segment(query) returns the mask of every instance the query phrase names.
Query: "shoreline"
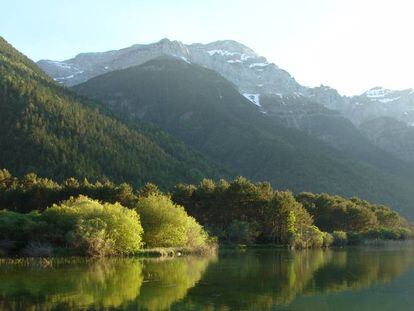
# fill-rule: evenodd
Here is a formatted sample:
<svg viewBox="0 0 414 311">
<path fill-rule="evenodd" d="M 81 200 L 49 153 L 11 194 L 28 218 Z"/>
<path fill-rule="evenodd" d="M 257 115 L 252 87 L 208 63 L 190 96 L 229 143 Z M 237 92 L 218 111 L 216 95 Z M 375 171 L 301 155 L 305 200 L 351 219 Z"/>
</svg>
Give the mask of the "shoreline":
<svg viewBox="0 0 414 311">
<path fill-rule="evenodd" d="M 272 250 L 303 251 L 319 249 L 326 250 L 368 249 L 382 248 L 391 250 L 409 246 L 414 246 L 414 239 L 400 241 L 390 240 L 367 240 L 360 244 L 356 245 L 335 246 L 316 248 L 309 248 L 299 249 L 291 248 L 286 245 L 262 244 L 247 245 L 227 244 L 218 244 L 205 248 L 171 247 L 159 247 L 143 249 L 133 254 L 127 255 L 117 255 L 102 257 L 81 256 L 77 254 L 69 254 L 69 253 L 57 255 L 32 257 L 26 256 L 6 256 L 0 257 L 0 265 L 23 262 L 40 261 L 44 260 L 46 262 L 56 260 L 70 261 L 74 259 L 85 260 L 94 260 L 117 259 L 127 258 L 146 259 L 157 259 L 176 258 L 190 256 L 206 256 L 217 255 L 219 252 L 257 250 Z"/>
</svg>

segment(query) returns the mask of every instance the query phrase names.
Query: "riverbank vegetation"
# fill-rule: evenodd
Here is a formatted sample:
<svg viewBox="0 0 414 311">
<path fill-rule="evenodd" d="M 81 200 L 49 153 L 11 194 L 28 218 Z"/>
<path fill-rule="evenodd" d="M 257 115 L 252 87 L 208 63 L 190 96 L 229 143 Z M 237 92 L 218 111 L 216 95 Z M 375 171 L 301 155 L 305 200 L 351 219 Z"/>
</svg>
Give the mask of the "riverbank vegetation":
<svg viewBox="0 0 414 311">
<path fill-rule="evenodd" d="M 303 248 L 353 245 L 374 239 L 399 240 L 411 238 L 413 231 L 411 225 L 401 216 L 386 206 L 373 204 L 357 198 L 348 199 L 326 194 L 303 193 L 296 195 L 288 191 L 274 190 L 268 182 L 254 183 L 242 177 L 230 182 L 223 180 L 216 181 L 205 179 L 197 185 L 179 184 L 169 194 L 163 194 L 155 184 L 148 184 L 140 189 L 133 189 L 129 184 L 115 184 L 109 181 L 90 182 L 86 179 L 82 181 L 72 178 L 60 183 L 29 174 L 21 178 L 14 177 L 6 170 L 0 170 L 0 250 L 3 255 L 45 256 L 63 254 L 97 256 L 142 254 L 143 249 L 179 248 L 200 253 L 213 247 L 217 241 L 224 244 L 241 244 L 248 245 L 259 244 L 288 245 L 293 248 Z"/>
</svg>

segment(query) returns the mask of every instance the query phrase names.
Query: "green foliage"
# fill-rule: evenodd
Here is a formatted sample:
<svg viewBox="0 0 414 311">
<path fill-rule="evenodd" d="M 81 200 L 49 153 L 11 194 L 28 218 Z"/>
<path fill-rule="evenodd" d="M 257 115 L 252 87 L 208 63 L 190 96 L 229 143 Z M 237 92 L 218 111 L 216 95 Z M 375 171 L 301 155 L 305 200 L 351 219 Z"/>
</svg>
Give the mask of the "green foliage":
<svg viewBox="0 0 414 311">
<path fill-rule="evenodd" d="M 46 247 L 44 243 L 47 243 L 54 247 L 62 247 L 74 250 L 79 254 L 94 256 L 120 255 L 133 253 L 141 249 L 141 238 L 143 231 L 139 217 L 135 211 L 126 208 L 117 203 L 113 204 L 107 203 L 102 204 L 86 197 L 80 197 L 66 201 L 59 205 L 54 205 L 40 214 L 36 212 L 24 214 L 8 211 L 0 211 L 0 240 L 13 242 L 11 251 L 23 250 L 23 254 L 33 254 L 38 250 Z"/>
<path fill-rule="evenodd" d="M 11 211 L 5 210 L 0 210 L 0 248 L 1 248 L 8 253 L 13 252 L 24 247 L 29 239 L 33 238 L 33 233 L 36 232 L 36 227 L 40 216 L 37 212 L 33 212 L 28 214 L 22 214 Z"/>
<path fill-rule="evenodd" d="M 406 220 L 386 206 L 372 204 L 366 201 L 356 198 L 347 199 L 339 196 L 335 196 L 324 194 L 301 193 L 297 196 L 297 200 L 302 203 L 308 212 L 312 215 L 316 225 L 322 230 L 332 232 L 335 230 L 350 232 L 363 233 L 374 228 L 386 227 L 387 228 L 398 228 L 405 227 L 409 231 L 409 226 Z"/>
<path fill-rule="evenodd" d="M 15 174 L 22 175 L 30 171 L 61 181 L 69 177 L 97 179 L 109 178 L 117 182 L 129 182 L 138 187 L 149 181 L 154 181 L 163 188 L 170 187 L 178 181 L 196 182 L 204 176 L 221 177 L 217 167 L 182 143 L 153 126 L 149 129 L 141 122 L 133 126 L 115 119 L 94 103 L 57 84 L 45 75 L 35 64 L 25 57 L 0 37 L 0 151 L 0 167 L 6 167 L 12 170 Z"/>
<path fill-rule="evenodd" d="M 59 205 L 54 205 L 50 208 L 46 209 L 42 214 L 42 219 L 46 224 L 46 234 L 45 238 L 47 241 L 66 242 L 69 246 L 93 256 L 100 256 L 118 254 L 130 254 L 138 251 L 141 247 L 141 238 L 143 231 L 139 217 L 135 211 L 127 209 L 118 203 L 112 204 L 106 203 L 102 204 L 86 197 L 81 197 L 66 201 Z"/>
<path fill-rule="evenodd" d="M 195 248 L 200 247 L 206 247 L 208 242 L 208 236 L 201 226 L 197 223 L 195 219 L 187 214 L 183 207 L 173 203 L 169 197 L 161 194 L 151 194 L 146 197 L 140 197 L 136 204 L 136 210 L 141 217 L 142 223 L 144 230 L 144 242 L 147 247 L 191 247 Z"/>
<path fill-rule="evenodd" d="M 333 239 L 333 245 L 338 246 L 346 246 L 348 243 L 348 236 L 346 232 L 340 231 L 335 231 L 332 233 Z"/>
<path fill-rule="evenodd" d="M 324 244 L 324 233 L 319 230 L 316 226 L 312 225 L 308 225 L 303 228 L 302 227 L 301 233 L 295 234 L 295 238 L 293 240 L 291 245 L 301 248 L 319 248 L 323 246 Z"/>
<path fill-rule="evenodd" d="M 323 242 L 322 246 L 325 247 L 329 247 L 334 243 L 334 239 L 333 235 L 327 232 L 323 232 Z"/>
<path fill-rule="evenodd" d="M 245 221 L 234 220 L 234 221 L 230 223 L 226 230 L 227 236 L 228 241 L 239 244 L 252 244 L 258 236 L 260 232 L 257 229 L 257 224 Z"/>
<path fill-rule="evenodd" d="M 240 177 L 229 183 L 223 179 L 217 182 L 209 180 L 203 180 L 198 186 L 181 184 L 177 185 L 173 192 L 172 197 L 175 202 L 186 207 L 187 211 L 213 232 L 226 231 L 218 236 L 233 241 L 248 243 L 267 242 L 281 244 L 288 244 L 296 239 L 297 234 L 305 232 L 313 223 L 309 214 L 295 199 L 291 192 L 273 190 L 269 183 L 253 183 L 245 178 Z"/>
<path fill-rule="evenodd" d="M 367 237 L 371 239 L 391 240 L 395 240 L 406 239 L 412 236 L 412 233 L 406 228 L 388 228 L 380 227 L 378 228 L 372 229 L 368 231 L 365 235 Z"/>
<path fill-rule="evenodd" d="M 119 206 L 118 202 L 123 206 L 138 211 L 145 231 L 144 241 L 148 247 L 172 246 L 196 248 L 206 246 L 210 241 L 199 223 L 220 240 L 244 244 L 269 243 L 289 245 L 293 247 L 331 246 L 333 237 L 322 230 L 343 231 L 347 233 L 347 244 L 359 244 L 365 239 L 405 239 L 412 236 L 412 229 L 405 219 L 387 207 L 374 205 L 356 198 L 349 199 L 321 194 L 303 193 L 296 197 L 289 191 L 276 191 L 267 183 L 254 183 L 241 176 L 230 182 L 223 180 L 215 181 L 208 179 L 203 180 L 197 185 L 178 184 L 170 196 L 163 195 L 155 184 L 149 183 L 138 190 L 127 184 L 115 184 L 109 181 L 91 183 L 87 180 L 80 181 L 74 178 L 70 178 L 61 183 L 39 177 L 32 173 L 20 178 L 13 177 L 7 170 L 0 170 L 0 205 L 9 209 L 0 213 L 0 248 L 7 252 L 21 250 L 30 244 L 29 251 L 46 250 L 49 244 L 53 247 L 68 247 L 82 253 L 86 252 L 97 255 L 118 252 L 113 250 L 115 242 L 109 237 L 107 220 L 108 214 L 92 217 L 93 213 L 85 214 L 88 209 L 81 208 L 76 213 L 72 197 L 83 195 L 92 198 L 75 204 L 91 206 L 90 211 L 98 212 L 99 208 L 91 208 L 99 204 L 112 213 L 111 206 Z M 376 222 L 365 221 L 376 217 Z M 101 204 L 94 200 L 108 203 Z"/>
<path fill-rule="evenodd" d="M 347 199 L 337 196 L 331 196 L 327 194 L 302 193 L 295 198 L 290 191 L 276 191 L 267 183 L 254 183 L 244 178 L 240 177 L 229 183 L 223 179 L 217 182 L 210 180 L 204 180 L 198 185 L 190 185 L 180 184 L 176 186 L 172 194 L 173 201 L 184 206 L 189 213 L 218 236 L 222 240 L 228 239 L 229 230 L 238 232 L 249 232 L 247 224 L 253 228 L 257 228 L 258 234 L 255 239 L 251 239 L 249 243 L 263 243 L 288 244 L 294 247 L 311 247 L 328 246 L 334 243 L 334 236 L 325 232 L 342 231 L 352 234 L 362 233 L 384 224 L 393 225 L 395 229 L 406 228 L 407 235 L 412 231 L 406 220 L 397 213 L 386 207 L 371 204 L 357 198 Z M 360 235 L 368 239 L 370 235 Z"/>
</svg>

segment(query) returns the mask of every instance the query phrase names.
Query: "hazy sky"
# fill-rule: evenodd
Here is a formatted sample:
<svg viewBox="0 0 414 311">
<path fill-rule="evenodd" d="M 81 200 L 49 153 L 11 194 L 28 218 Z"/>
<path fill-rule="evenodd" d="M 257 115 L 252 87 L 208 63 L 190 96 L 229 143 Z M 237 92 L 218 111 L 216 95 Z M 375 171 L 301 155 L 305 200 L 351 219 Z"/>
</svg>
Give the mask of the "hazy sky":
<svg viewBox="0 0 414 311">
<path fill-rule="evenodd" d="M 292 74 L 301 84 L 312 86 L 323 84 L 337 88 L 342 94 L 353 95 L 377 85 L 395 89 L 414 88 L 414 0 L 256 0 L 252 1 L 234 0 L 80 0 L 0 0 L 2 15 L 0 22 L 0 35 L 32 59 L 37 60 L 44 58 L 58 60 L 70 58 L 81 52 L 102 51 L 121 48 L 138 43 L 150 43 L 166 37 L 187 43 L 200 42 L 204 43 L 224 39 L 232 39 L 242 42 Z"/>
</svg>

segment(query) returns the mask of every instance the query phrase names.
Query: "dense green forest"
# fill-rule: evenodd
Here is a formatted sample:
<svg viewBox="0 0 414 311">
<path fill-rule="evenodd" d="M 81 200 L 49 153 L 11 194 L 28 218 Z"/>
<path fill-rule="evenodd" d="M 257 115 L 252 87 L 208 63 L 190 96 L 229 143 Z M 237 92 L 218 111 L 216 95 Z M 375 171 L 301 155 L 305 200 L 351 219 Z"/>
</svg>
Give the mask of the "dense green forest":
<svg viewBox="0 0 414 311">
<path fill-rule="evenodd" d="M 97 182 L 93 184 L 85 180 L 81 183 L 72 177 L 61 184 L 50 180 L 39 178 L 34 174 L 29 174 L 21 179 L 13 177 L 5 170 L 0 170 L 0 254 L 10 255 L 17 254 L 29 256 L 47 256 L 59 254 L 100 256 L 134 254 L 144 247 L 180 247 L 195 251 L 204 252 L 214 246 L 214 241 L 194 218 L 188 215 L 184 208 L 173 203 L 169 196 L 162 194 L 157 187 L 155 192 L 151 190 L 153 186 L 144 186 L 139 193 L 134 191 L 131 186 L 126 184 L 116 185 L 107 181 L 103 183 Z"/>
<path fill-rule="evenodd" d="M 256 181 L 266 180 L 279 189 L 289 189 L 296 192 L 306 191 L 331 193 L 349 197 L 354 195 L 373 202 L 391 205 L 406 216 L 414 215 L 411 205 L 414 200 L 414 169 L 407 164 L 380 150 L 351 131 L 345 133 L 337 120 L 328 126 L 344 134 L 335 136 L 338 144 L 353 140 L 355 144 L 345 148 L 335 148 L 298 130 L 287 127 L 269 114 L 262 113 L 258 108 L 241 95 L 235 86 L 214 71 L 170 57 L 163 57 L 149 61 L 141 65 L 107 73 L 91 79 L 72 88 L 77 92 L 96 100 L 97 106 L 103 106 L 121 120 L 139 124 L 143 120 L 154 124 L 235 173 Z"/>
<path fill-rule="evenodd" d="M 254 183 L 240 176 L 230 183 L 224 180 L 216 182 L 205 178 L 199 185 L 177 185 L 172 193 L 173 200 L 179 204 L 185 206 L 188 213 L 196 218 L 212 232 L 223 240 L 227 240 L 245 243 L 259 242 L 282 244 L 301 243 L 311 235 L 311 240 L 318 236 L 324 239 L 323 243 L 328 243 L 333 237 L 339 243 L 357 243 L 366 238 L 404 239 L 410 236 L 412 232 L 410 224 L 396 212 L 385 206 L 373 204 L 355 197 L 351 199 L 325 194 L 301 193 L 295 196 L 292 192 L 274 190 L 269 183 Z"/>
<path fill-rule="evenodd" d="M 54 82 L 48 77 L 32 62 L 12 47 L 0 36 L 0 167 L 6 167 L 21 175 L 34 171 L 43 176 L 48 176 L 60 181 L 71 176 L 81 178 L 108 178 L 118 182 L 127 181 L 139 187 L 149 181 L 155 182 L 162 187 L 169 187 L 181 180 L 196 182 L 205 176 L 219 177 L 222 171 L 201 155 L 179 141 L 164 133 L 152 125 L 146 125 L 141 122 L 133 127 L 118 121 L 100 112 L 96 105 Z"/>
<path fill-rule="evenodd" d="M 232 181 L 203 179 L 198 185 L 177 184 L 171 193 L 163 194 L 155 184 L 148 184 L 136 190 L 128 184 L 115 184 L 108 181 L 91 183 L 87 180 L 80 181 L 74 178 L 70 178 L 61 183 L 39 177 L 32 173 L 20 178 L 14 177 L 6 170 L 0 170 L 0 248 L 4 254 L 40 255 L 61 254 L 86 254 L 95 256 L 133 254 L 138 252 L 143 247 L 182 247 L 199 251 L 208 250 L 218 239 L 221 243 L 242 244 L 260 244 L 287 245 L 298 248 L 318 247 L 334 245 L 358 244 L 367 239 L 405 239 L 412 236 L 412 229 L 409 223 L 397 213 L 385 206 L 371 204 L 357 198 L 350 199 L 322 194 L 302 193 L 296 196 L 292 192 L 274 190 L 268 182 L 254 183 L 242 177 Z"/>
</svg>

